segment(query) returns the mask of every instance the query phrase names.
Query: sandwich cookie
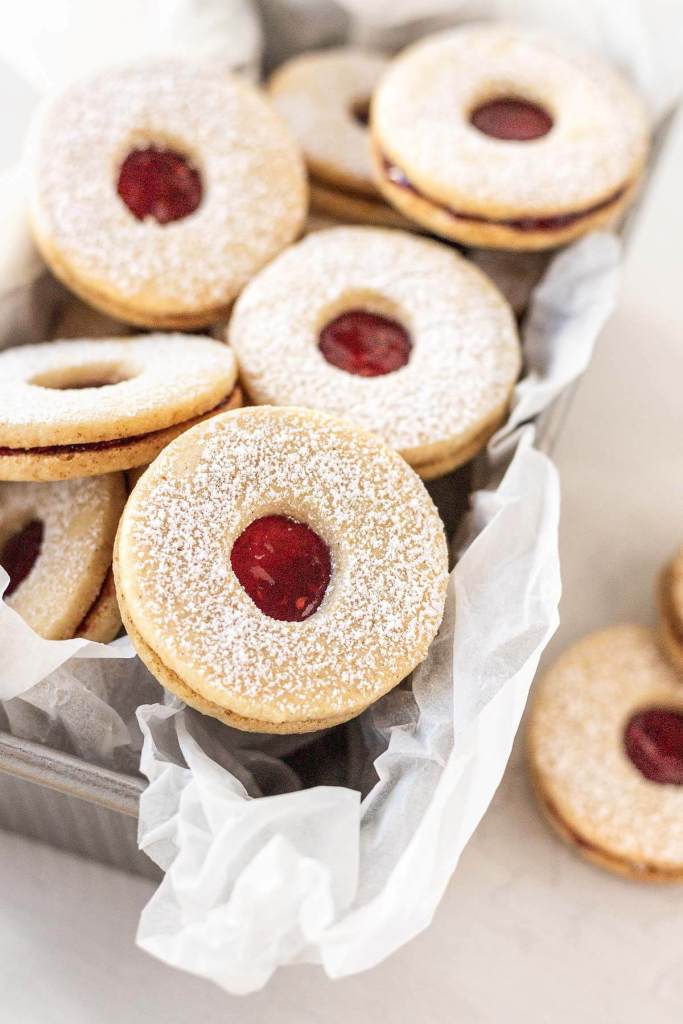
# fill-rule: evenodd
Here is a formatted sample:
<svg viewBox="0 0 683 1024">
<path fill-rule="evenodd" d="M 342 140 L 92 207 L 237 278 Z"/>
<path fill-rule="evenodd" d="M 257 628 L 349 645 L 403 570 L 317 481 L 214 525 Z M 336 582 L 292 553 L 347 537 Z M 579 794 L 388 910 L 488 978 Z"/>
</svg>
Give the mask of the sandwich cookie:
<svg viewBox="0 0 683 1024">
<path fill-rule="evenodd" d="M 386 199 L 400 211 L 436 234 L 467 245 L 518 250 L 551 249 L 616 220 L 632 201 L 649 151 L 649 124 L 643 104 L 629 84 L 605 62 L 550 34 L 508 25 L 476 24 L 439 33 L 410 47 L 392 63 L 372 99 L 371 126 L 376 180 Z"/>
<path fill-rule="evenodd" d="M 683 674 L 683 548 L 681 548 L 672 560 L 665 568 L 660 578 L 658 592 L 658 601 L 660 614 L 659 635 L 666 654 L 679 671 Z"/>
<path fill-rule="evenodd" d="M 235 358 L 225 343 L 197 336 L 153 334 L 129 338 L 68 340 L 16 347 L 0 352 L 0 480 L 53 480 L 96 475 L 148 464 L 169 441 L 202 419 L 242 404 Z"/>
<path fill-rule="evenodd" d="M 113 545 L 118 522 L 126 500 L 126 491 L 123 474 L 116 473 L 98 477 L 49 483 L 0 483 L 0 564 L 8 572 L 10 579 L 4 598 L 40 636 L 52 640 L 70 639 L 77 636 L 105 643 L 113 639 L 121 627 L 111 568 Z"/>
<path fill-rule="evenodd" d="M 388 65 L 388 60 L 380 54 L 354 48 L 342 47 L 302 54 L 283 64 L 272 76 L 268 88 L 273 104 L 285 119 L 303 152 L 310 176 L 311 205 L 315 211 L 328 214 L 343 222 L 353 222 L 384 226 L 407 227 L 408 223 L 402 215 L 384 202 L 374 182 L 367 125 L 371 95 Z"/>
<path fill-rule="evenodd" d="M 36 242 L 53 273 L 84 300 L 114 318 L 143 326 L 183 329 L 206 326 L 226 316 L 235 297 L 253 274 L 300 233 L 307 207 L 307 185 L 304 165 L 284 123 L 252 85 L 218 68 L 171 60 L 159 60 L 131 67 L 103 72 L 70 87 L 45 109 L 34 138 L 32 218 Z"/>
<path fill-rule="evenodd" d="M 163 685 L 198 710 L 245 731 L 295 733 L 318 730 L 355 717 L 404 678 L 425 657 L 442 618 L 448 573 L 446 543 L 440 517 L 420 480 L 397 454 L 371 435 L 343 421 L 307 409 L 245 408 L 200 425 L 173 442 L 144 473 L 129 498 L 117 535 L 113 567 L 123 622 L 142 660 Z"/>
<path fill-rule="evenodd" d="M 239 362 L 244 387 L 255 404 L 309 407 L 342 416 L 373 432 L 398 451 L 425 480 L 444 474 L 476 455 L 504 419 L 521 363 L 519 340 L 511 309 L 487 277 L 449 246 L 403 232 L 365 227 L 341 227 L 311 234 L 281 255 L 252 282 L 237 302 L 229 328 L 229 338 Z"/>
<path fill-rule="evenodd" d="M 650 881 L 683 881 L 683 688 L 677 675 L 662 655 L 651 631 L 638 625 L 622 625 L 589 635 L 563 654 L 540 683 L 531 712 L 529 727 L 529 752 L 531 769 L 539 800 L 552 826 L 584 857 L 602 867 L 634 879 Z"/>
</svg>

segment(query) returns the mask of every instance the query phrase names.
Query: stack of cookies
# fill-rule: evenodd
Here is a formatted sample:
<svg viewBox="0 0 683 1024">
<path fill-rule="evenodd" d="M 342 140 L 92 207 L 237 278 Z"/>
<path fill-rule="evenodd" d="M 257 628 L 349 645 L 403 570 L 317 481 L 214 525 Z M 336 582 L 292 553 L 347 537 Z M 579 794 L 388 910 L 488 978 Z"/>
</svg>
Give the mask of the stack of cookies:
<svg viewBox="0 0 683 1024">
<path fill-rule="evenodd" d="M 557 39 L 509 27 L 473 26 L 425 40 L 394 59 L 349 49 L 303 55 L 277 71 L 264 92 L 217 68 L 166 59 L 104 72 L 72 86 L 45 108 L 33 132 L 31 213 L 34 238 L 49 268 L 73 298 L 55 326 L 56 340 L 5 350 L 0 359 L 0 562 L 10 574 L 6 600 L 44 637 L 110 640 L 124 624 L 140 656 L 161 683 L 200 711 L 246 731 L 303 732 L 347 721 L 400 682 L 425 657 L 443 615 L 448 566 L 443 524 L 422 481 L 441 477 L 474 458 L 505 419 L 523 362 L 515 317 L 541 272 L 545 252 L 619 216 L 634 196 L 647 152 L 647 124 L 639 99 L 614 71 Z M 306 233 L 309 196 L 320 221 Z"/>
</svg>

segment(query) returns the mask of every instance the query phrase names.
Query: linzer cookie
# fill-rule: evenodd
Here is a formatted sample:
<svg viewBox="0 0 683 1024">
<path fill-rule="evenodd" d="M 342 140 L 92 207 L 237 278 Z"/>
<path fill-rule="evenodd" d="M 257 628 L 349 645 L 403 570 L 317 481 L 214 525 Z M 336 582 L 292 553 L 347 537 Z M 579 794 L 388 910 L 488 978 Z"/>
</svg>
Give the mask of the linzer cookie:
<svg viewBox="0 0 683 1024">
<path fill-rule="evenodd" d="M 392 63 L 372 99 L 371 122 L 376 179 L 383 194 L 396 208 L 431 231 L 464 244 L 483 247 L 533 250 L 554 247 L 616 220 L 632 200 L 646 160 L 649 138 L 648 119 L 639 97 L 618 73 L 599 59 L 552 35 L 509 25 L 475 24 L 437 34 L 413 45 Z"/>
<path fill-rule="evenodd" d="M 673 664 L 683 673 L 683 549 L 682 547 L 661 574 L 658 591 L 658 600 L 660 615 L 660 623 L 659 634 L 665 651 Z"/>
<path fill-rule="evenodd" d="M 15 347 L 0 353 L 0 480 L 53 480 L 95 475 L 148 464 L 171 439 L 205 417 L 242 405 L 235 358 L 228 347 L 212 339 L 195 336 L 153 334 L 123 339 L 70 340 Z"/>
<path fill-rule="evenodd" d="M 0 483 L 0 564 L 11 577 L 4 598 L 37 633 L 47 639 L 60 640 L 77 636 L 102 642 L 113 640 L 121 626 L 111 569 L 113 546 L 117 525 L 126 500 L 126 490 L 123 475 L 117 473 L 93 478 L 47 483 Z"/>
<path fill-rule="evenodd" d="M 275 73 L 269 82 L 269 93 L 275 106 L 285 119 L 302 149 L 310 175 L 311 202 L 314 209 L 343 221 L 389 226 L 407 226 L 406 218 L 384 202 L 373 179 L 367 123 L 371 96 L 389 61 L 379 54 L 359 49 L 342 47 L 302 54 L 285 63 Z"/>
<path fill-rule="evenodd" d="M 170 444 L 142 476 L 129 498 L 118 532 L 113 564 L 123 622 L 141 658 L 160 682 L 196 709 L 246 731 L 293 733 L 320 729 L 353 718 L 404 678 L 425 656 L 442 618 L 448 572 L 443 525 L 423 485 L 404 461 L 376 438 L 340 420 L 304 409 L 242 408 L 198 426 Z"/>
<path fill-rule="evenodd" d="M 255 278 L 237 301 L 228 332 L 247 392 L 256 404 L 305 406 L 342 416 L 377 434 L 400 453 L 424 479 L 440 476 L 469 459 L 480 450 L 504 418 L 521 363 L 519 342 L 511 309 L 486 276 L 449 246 L 399 231 L 364 227 L 341 227 L 313 233 L 285 252 Z"/>
<path fill-rule="evenodd" d="M 72 86 L 47 107 L 34 135 L 32 218 L 36 242 L 54 274 L 91 305 L 120 320 L 151 327 L 194 328 L 225 318 L 234 298 L 253 274 L 301 232 L 308 202 L 304 165 L 284 123 L 252 85 L 218 68 L 165 60 L 103 72 Z"/>
<path fill-rule="evenodd" d="M 602 867 L 641 881 L 683 881 L 683 688 L 678 677 L 662 655 L 652 632 L 641 626 L 627 625 L 610 628 L 584 638 L 562 655 L 539 685 L 529 723 L 529 751 L 532 772 L 541 804 L 550 822 L 578 853 Z"/>
</svg>

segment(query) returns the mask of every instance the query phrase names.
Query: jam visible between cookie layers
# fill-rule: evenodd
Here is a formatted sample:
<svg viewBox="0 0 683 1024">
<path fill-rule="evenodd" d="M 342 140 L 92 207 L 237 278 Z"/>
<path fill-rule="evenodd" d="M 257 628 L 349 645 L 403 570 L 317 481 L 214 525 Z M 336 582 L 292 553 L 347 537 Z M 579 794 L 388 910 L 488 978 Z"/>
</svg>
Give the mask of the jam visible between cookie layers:
<svg viewBox="0 0 683 1024">
<path fill-rule="evenodd" d="M 624 746 L 627 756 L 645 778 L 654 783 L 665 785 L 683 785 L 683 712 L 671 708 L 657 707 L 649 707 L 637 711 L 628 722 L 624 731 Z"/>
<path fill-rule="evenodd" d="M 44 530 L 42 521 L 35 519 L 30 521 L 18 532 L 8 538 L 0 552 L 0 564 L 7 572 L 10 578 L 9 583 L 5 592 L 5 597 L 9 597 L 27 577 L 39 556 L 42 546 Z"/>
<path fill-rule="evenodd" d="M 489 101 L 477 107 L 470 116 L 470 123 L 484 134 L 502 141 L 532 141 L 547 135 L 553 125 L 553 120 L 544 109 L 528 101 L 511 97 L 506 97 Z"/>
<path fill-rule="evenodd" d="M 399 369 L 408 363 L 412 346 L 408 333 L 396 320 L 359 309 L 346 311 L 335 318 L 322 328 L 319 339 L 319 348 L 327 362 L 351 374 L 366 377 L 373 377 L 387 374 Z"/>
<path fill-rule="evenodd" d="M 430 198 L 419 190 L 408 178 L 401 169 L 382 154 L 381 160 L 384 174 L 393 185 L 409 192 L 457 220 L 503 227 L 523 232 L 550 231 L 561 230 L 616 203 L 626 191 L 626 186 L 621 187 L 608 197 L 596 204 L 583 210 L 546 217 L 525 217 L 500 220 L 453 209 L 446 205 Z"/>
<path fill-rule="evenodd" d="M 162 225 L 187 217 L 197 209 L 202 199 L 202 184 L 198 171 L 178 152 L 150 146 L 132 152 L 126 157 L 120 169 L 117 185 L 117 193 L 134 216 L 140 220 L 152 218 Z"/>
<path fill-rule="evenodd" d="M 289 517 L 281 515 L 269 515 L 253 521 L 234 542 L 231 552 L 231 566 L 238 580 L 256 606 L 266 615 L 277 620 L 302 622 L 316 611 L 324 597 L 331 576 L 331 558 L 327 545 L 310 527 Z"/>
<path fill-rule="evenodd" d="M 113 448 L 129 446 L 153 437 L 158 434 L 163 434 L 174 427 L 180 427 L 183 423 L 174 423 L 158 430 L 140 434 L 94 442 L 86 442 L 61 445 L 41 446 L 26 448 L 12 448 L 0 445 L 0 457 L 34 455 L 48 455 L 108 450 Z M 230 393 L 215 406 L 210 409 L 196 415 L 185 422 L 192 424 L 197 418 L 209 416 L 217 412 L 230 401 L 237 389 L 233 389 Z"/>
</svg>

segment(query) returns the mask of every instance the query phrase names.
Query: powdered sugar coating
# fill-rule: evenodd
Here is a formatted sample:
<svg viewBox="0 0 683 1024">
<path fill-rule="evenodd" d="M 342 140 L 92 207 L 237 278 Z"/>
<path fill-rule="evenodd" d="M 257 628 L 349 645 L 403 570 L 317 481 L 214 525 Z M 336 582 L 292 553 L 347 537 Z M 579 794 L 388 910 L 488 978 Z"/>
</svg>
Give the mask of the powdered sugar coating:
<svg viewBox="0 0 683 1024">
<path fill-rule="evenodd" d="M 354 103 L 368 101 L 389 63 L 383 55 L 349 47 L 342 47 L 303 54 L 293 58 L 279 68 L 269 83 L 269 92 L 275 106 L 285 119 L 301 147 L 310 170 L 323 181 L 376 195 L 377 191 L 373 179 L 368 131 L 353 115 Z"/>
<path fill-rule="evenodd" d="M 380 435 L 388 444 L 405 454 L 419 448 L 474 436 L 505 406 L 520 369 L 520 350 L 512 312 L 494 285 L 474 266 L 445 245 L 398 231 L 357 227 L 342 227 L 313 233 L 281 255 L 255 279 L 238 300 L 228 330 L 249 395 L 258 403 L 305 406 L 343 416 Z M 318 347 L 320 328 L 345 309 L 361 308 L 396 318 L 410 334 L 413 346 L 408 364 L 393 373 L 371 378 L 352 375 L 326 362 Z"/>
<path fill-rule="evenodd" d="M 111 566 L 113 544 L 117 523 L 125 501 L 125 487 L 121 473 L 106 476 L 47 483 L 0 483 L 0 550 L 9 538 L 35 518 L 43 523 L 43 535 L 40 553 L 29 574 L 6 601 L 21 614 L 38 633 L 50 639 L 69 638 L 97 596 L 105 576 Z"/>
<path fill-rule="evenodd" d="M 556 809 L 560 818 L 585 841 L 637 868 L 683 869 L 683 787 L 649 782 L 628 759 L 623 747 L 623 729 L 636 710 L 653 705 L 683 710 L 683 690 L 676 674 L 662 656 L 651 631 L 640 626 L 628 625 L 611 628 L 584 638 L 562 655 L 540 684 L 530 723 L 531 758 L 543 792 Z"/>
<path fill-rule="evenodd" d="M 195 693 L 242 716 L 267 722 L 286 723 L 356 713 L 404 677 L 425 655 L 442 617 L 447 577 L 447 555 L 442 523 L 422 483 L 400 458 L 371 436 L 338 420 L 301 409 L 250 408 L 220 416 L 189 431 L 165 449 L 136 486 L 122 520 L 118 542 L 118 583 L 127 611 L 144 641 Z M 230 566 L 231 544 L 252 520 L 273 513 L 287 514 L 309 525 L 329 545 L 333 572 L 321 607 L 303 623 L 280 621 L 264 616 L 243 590 Z"/>
<path fill-rule="evenodd" d="M 462 27 L 434 35 L 408 49 L 391 66 L 374 96 L 371 129 L 379 149 L 426 195 L 457 210 L 494 218 L 553 215 L 585 209 L 634 181 L 642 167 L 648 148 L 648 119 L 642 103 L 629 84 L 601 60 L 554 36 L 528 28 L 482 24 Z M 502 141 L 483 134 L 469 123 L 472 110 L 489 99 L 513 96 L 535 102 L 550 113 L 555 123 L 548 134 L 532 142 Z"/>
<path fill-rule="evenodd" d="M 100 73 L 69 88 L 46 108 L 34 141 L 33 216 L 37 239 L 57 275 L 124 305 L 143 308 L 152 315 L 187 315 L 227 305 L 256 271 L 298 234 L 306 211 L 305 171 L 297 150 L 283 122 L 252 85 L 220 69 L 172 60 L 162 60 Z M 153 145 L 172 148 L 186 157 L 201 173 L 204 198 L 194 214 L 164 226 L 149 218 L 138 222 L 116 193 L 119 165 L 131 151 Z"/>
<path fill-rule="evenodd" d="M 171 426 L 211 409 L 231 393 L 238 373 L 233 352 L 225 345 L 210 338 L 176 334 L 148 334 L 129 338 L 64 340 L 10 348 L 0 353 L 0 447 L 24 448 L 94 442 L 127 437 Z M 68 384 L 81 383 L 101 375 L 102 379 L 122 379 L 116 384 L 100 387 L 70 388 Z"/>
</svg>

